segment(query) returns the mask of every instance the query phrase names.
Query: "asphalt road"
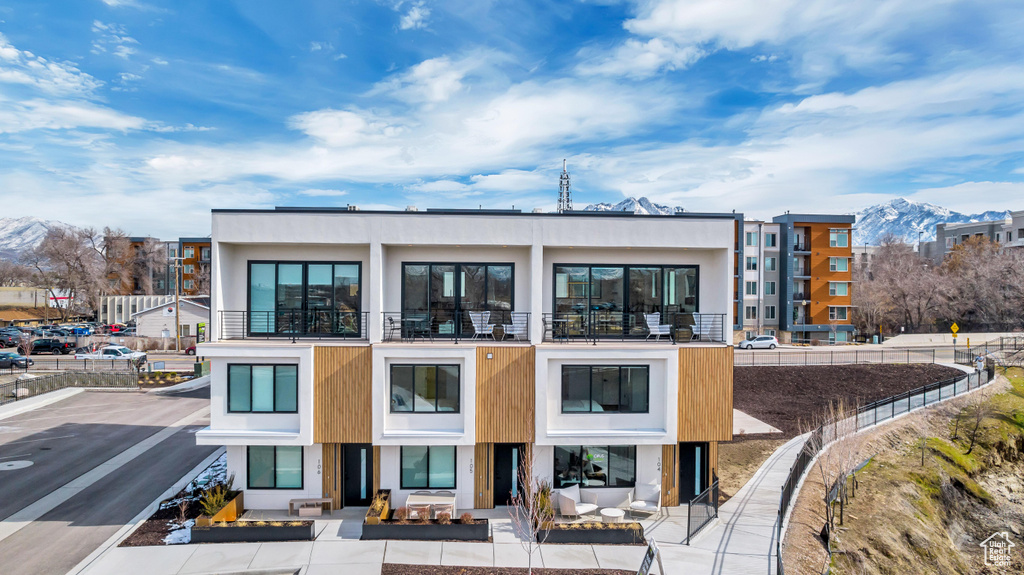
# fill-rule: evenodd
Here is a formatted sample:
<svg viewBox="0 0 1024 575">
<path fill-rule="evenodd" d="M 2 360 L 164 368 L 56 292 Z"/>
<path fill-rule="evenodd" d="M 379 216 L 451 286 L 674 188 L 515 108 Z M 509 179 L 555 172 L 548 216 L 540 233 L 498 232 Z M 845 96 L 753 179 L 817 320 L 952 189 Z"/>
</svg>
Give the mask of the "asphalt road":
<svg viewBox="0 0 1024 575">
<path fill-rule="evenodd" d="M 0 517 L 6 518 L 112 457 L 188 415 L 209 405 L 208 389 L 177 396 L 160 396 L 138 393 L 85 392 L 43 408 L 0 421 L 0 462 L 29 460 L 33 466 L 0 472 L 3 496 L 0 500 Z M 175 433 L 17 532 L 0 542 L 0 574 L 63 574 L 87 556 L 185 474 L 217 448 L 213 446 L 196 446 L 194 433 L 209 423 L 203 418 Z"/>
</svg>

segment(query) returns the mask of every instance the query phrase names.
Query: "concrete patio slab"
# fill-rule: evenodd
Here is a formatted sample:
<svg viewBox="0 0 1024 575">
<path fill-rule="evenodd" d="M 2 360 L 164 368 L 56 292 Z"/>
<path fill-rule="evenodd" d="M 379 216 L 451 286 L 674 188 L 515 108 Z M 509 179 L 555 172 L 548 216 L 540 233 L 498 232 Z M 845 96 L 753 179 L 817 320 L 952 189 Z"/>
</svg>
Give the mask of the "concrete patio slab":
<svg viewBox="0 0 1024 575">
<path fill-rule="evenodd" d="M 442 542 L 441 565 L 466 566 L 494 566 L 494 545 L 490 543 L 456 542 Z"/>
<path fill-rule="evenodd" d="M 310 561 L 311 565 L 324 564 L 371 563 L 383 563 L 386 546 L 386 541 L 316 541 L 313 545 Z"/>
<path fill-rule="evenodd" d="M 592 545 L 546 545 L 541 545 L 541 553 L 546 568 L 598 568 L 599 564 Z"/>
<path fill-rule="evenodd" d="M 614 569 L 635 570 L 639 569 L 647 550 L 647 546 L 616 546 L 594 545 L 593 550 L 598 562 L 600 568 L 607 569 Z"/>
<path fill-rule="evenodd" d="M 261 544 L 257 543 L 239 543 L 233 544 L 197 545 L 194 552 L 182 568 L 178 571 L 180 575 L 228 572 L 237 570 L 240 565 L 247 567 L 254 557 Z"/>
<path fill-rule="evenodd" d="M 529 555 L 520 543 L 496 543 L 493 544 L 494 550 L 494 565 L 498 566 L 519 567 L 527 567 Z M 542 557 L 539 548 L 535 547 L 533 551 L 533 567 L 539 567 L 544 566 Z"/>
<path fill-rule="evenodd" d="M 429 565 L 440 565 L 442 542 L 424 541 L 389 541 L 386 547 L 384 558 L 385 563 Z"/>
<path fill-rule="evenodd" d="M 194 546 L 166 546 L 164 547 L 120 547 L 111 549 L 98 560 L 85 572 L 89 575 L 118 575 L 137 571 L 140 565 L 146 565 L 145 572 L 149 575 L 176 575 L 196 550 Z"/>
<path fill-rule="evenodd" d="M 310 542 L 270 542 L 262 543 L 249 565 L 249 569 L 262 569 L 300 567 L 309 564 L 314 543 Z"/>
<path fill-rule="evenodd" d="M 382 563 L 341 563 L 337 564 L 328 564 L 310 565 L 302 575 L 336 575 L 343 573 L 346 575 L 380 575 L 382 568 Z"/>
</svg>

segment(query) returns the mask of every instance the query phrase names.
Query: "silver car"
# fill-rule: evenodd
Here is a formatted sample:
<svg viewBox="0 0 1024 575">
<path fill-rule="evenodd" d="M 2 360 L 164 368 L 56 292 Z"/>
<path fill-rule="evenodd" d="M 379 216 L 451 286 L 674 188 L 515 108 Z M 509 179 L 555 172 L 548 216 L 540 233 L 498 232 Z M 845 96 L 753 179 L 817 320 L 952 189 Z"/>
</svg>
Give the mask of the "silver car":
<svg viewBox="0 0 1024 575">
<path fill-rule="evenodd" d="M 778 345 L 777 337 L 764 335 L 759 335 L 743 341 L 736 346 L 742 349 L 775 349 Z"/>
</svg>

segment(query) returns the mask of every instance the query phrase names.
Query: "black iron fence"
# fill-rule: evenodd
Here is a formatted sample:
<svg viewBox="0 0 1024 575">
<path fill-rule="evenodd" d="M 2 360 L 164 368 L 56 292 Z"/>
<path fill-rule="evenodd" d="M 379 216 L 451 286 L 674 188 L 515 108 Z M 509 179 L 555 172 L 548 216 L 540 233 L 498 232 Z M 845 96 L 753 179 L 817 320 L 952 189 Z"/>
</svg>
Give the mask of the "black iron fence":
<svg viewBox="0 0 1024 575">
<path fill-rule="evenodd" d="M 974 365 L 978 357 L 985 357 L 994 352 L 1017 351 L 1024 349 L 1024 336 L 1010 336 L 1008 337 L 1003 337 L 970 347 L 957 348 L 954 354 L 954 361 L 959 364 L 964 365 Z"/>
<path fill-rule="evenodd" d="M 71 357 L 51 356 L 53 357 L 33 357 L 31 364 L 26 367 L 13 366 L 0 369 L 0 374 L 6 374 L 27 373 L 33 371 L 65 371 L 88 372 L 126 372 L 134 370 L 133 360 L 121 359 L 75 359 Z"/>
<path fill-rule="evenodd" d="M 849 350 L 762 351 L 738 352 L 734 355 L 734 365 L 738 367 L 838 365 L 892 363 L 936 363 L 936 354 L 934 349 L 854 349 Z"/>
<path fill-rule="evenodd" d="M 344 339 L 367 340 L 367 328 L 368 312 L 358 312 L 327 310 L 237 311 L 223 310 L 218 313 L 220 339 L 270 339 L 293 338 Z"/>
<path fill-rule="evenodd" d="M 726 314 L 684 313 L 669 312 L 657 314 L 621 312 L 592 311 L 588 312 L 557 312 L 544 314 L 544 341 L 582 341 L 596 343 L 600 341 L 615 340 L 670 341 L 674 343 L 683 343 L 693 341 L 722 343 L 726 341 Z"/>
<path fill-rule="evenodd" d="M 844 427 L 853 432 L 890 420 L 898 416 L 976 389 L 990 381 L 994 374 L 991 369 L 926 385 L 858 408 L 856 416 L 840 422 L 830 422 L 810 432 L 782 487 L 776 525 L 776 562 L 778 575 L 784 574 L 783 555 L 783 524 L 802 477 L 822 448 L 835 439 L 840 429 Z"/>
<path fill-rule="evenodd" d="M 717 474 L 713 474 L 713 482 L 708 488 L 688 502 L 687 511 L 687 533 L 686 544 L 689 545 L 692 538 L 714 519 L 718 517 L 719 485 Z"/>
<path fill-rule="evenodd" d="M 452 340 L 456 343 L 461 340 L 516 341 L 530 341 L 531 312 L 500 310 L 446 310 L 414 311 L 384 312 L 382 320 L 382 338 L 384 342 L 397 341 L 413 342 L 418 341 Z"/>
<path fill-rule="evenodd" d="M 138 374 L 134 372 L 65 372 L 19 380 L 0 385 L 0 405 L 10 403 L 52 391 L 72 387 L 104 388 L 117 389 L 138 389 Z"/>
</svg>

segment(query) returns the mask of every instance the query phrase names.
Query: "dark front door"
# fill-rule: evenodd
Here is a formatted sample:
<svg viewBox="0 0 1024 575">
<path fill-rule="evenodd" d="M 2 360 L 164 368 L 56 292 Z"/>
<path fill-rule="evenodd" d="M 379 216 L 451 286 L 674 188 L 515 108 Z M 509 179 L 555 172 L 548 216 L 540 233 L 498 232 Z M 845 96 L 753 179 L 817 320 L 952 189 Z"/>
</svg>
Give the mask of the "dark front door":
<svg viewBox="0 0 1024 575">
<path fill-rule="evenodd" d="M 343 506 L 368 506 L 372 497 L 373 475 L 372 446 L 368 444 L 344 444 L 343 449 L 344 453 L 341 461 L 343 481 Z"/>
<path fill-rule="evenodd" d="M 494 472 L 493 480 L 494 486 L 494 505 L 510 505 L 514 496 L 519 493 L 521 486 L 519 473 L 522 460 L 523 444 L 494 444 Z"/>
<path fill-rule="evenodd" d="M 709 444 L 705 442 L 696 442 L 692 443 L 679 443 L 679 467 L 680 471 L 679 490 L 679 505 L 684 505 L 705 490 L 708 486 L 708 460 Z"/>
</svg>

